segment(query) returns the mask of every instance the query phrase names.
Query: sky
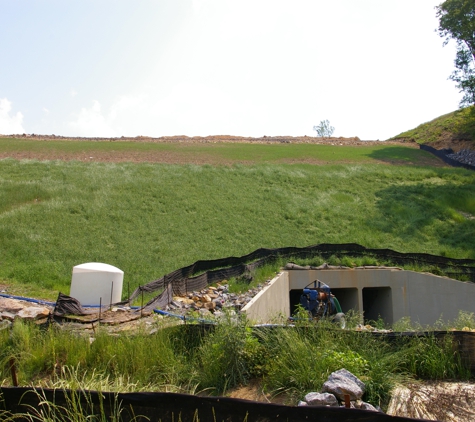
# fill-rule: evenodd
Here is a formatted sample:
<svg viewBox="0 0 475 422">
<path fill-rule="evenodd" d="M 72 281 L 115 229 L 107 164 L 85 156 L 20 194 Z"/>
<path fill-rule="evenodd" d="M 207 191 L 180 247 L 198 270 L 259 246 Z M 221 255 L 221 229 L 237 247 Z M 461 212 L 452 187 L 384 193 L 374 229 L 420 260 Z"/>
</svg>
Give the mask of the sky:
<svg viewBox="0 0 475 422">
<path fill-rule="evenodd" d="M 317 136 L 312 127 L 327 119 L 335 129 L 334 136 L 357 137 L 364 140 L 384 140 L 457 109 L 462 95 L 448 78 L 454 69 L 455 42 L 445 45 L 436 31 L 438 24 L 435 7 L 443 0 L 69 0 L 0 0 L 0 133 L 98 137 L 187 135 L 192 136 L 223 135 L 252 136 Z"/>
</svg>

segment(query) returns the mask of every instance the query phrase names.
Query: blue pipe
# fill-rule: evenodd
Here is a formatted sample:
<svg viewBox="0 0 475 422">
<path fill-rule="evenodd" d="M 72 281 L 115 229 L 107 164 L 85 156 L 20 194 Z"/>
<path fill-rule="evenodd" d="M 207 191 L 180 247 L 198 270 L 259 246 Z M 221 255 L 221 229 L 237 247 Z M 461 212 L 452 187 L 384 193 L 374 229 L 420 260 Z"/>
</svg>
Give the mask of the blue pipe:
<svg viewBox="0 0 475 422">
<path fill-rule="evenodd" d="M 41 305 L 55 306 L 56 304 L 56 302 L 51 302 L 35 299 L 18 296 L 4 294 L 0 294 L 1 297 L 9 298 L 19 300 L 21 300 L 34 303 L 43 304 Z"/>
</svg>

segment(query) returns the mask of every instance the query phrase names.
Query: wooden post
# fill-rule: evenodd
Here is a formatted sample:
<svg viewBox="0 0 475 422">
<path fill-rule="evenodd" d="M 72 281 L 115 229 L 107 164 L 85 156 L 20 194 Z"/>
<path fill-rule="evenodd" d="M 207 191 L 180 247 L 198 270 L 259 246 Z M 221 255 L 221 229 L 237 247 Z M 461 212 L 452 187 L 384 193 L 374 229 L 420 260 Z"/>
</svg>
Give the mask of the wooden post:
<svg viewBox="0 0 475 422">
<path fill-rule="evenodd" d="M 140 315 L 142 319 L 143 315 L 143 307 L 144 295 L 142 287 L 140 285 L 141 291 L 141 315 Z"/>
<path fill-rule="evenodd" d="M 111 285 L 111 289 L 110 304 L 110 311 L 112 310 L 112 306 L 113 292 L 113 284 L 114 284 L 112 280 Z"/>
<path fill-rule="evenodd" d="M 345 406 L 346 408 L 350 408 L 350 396 L 349 394 L 345 394 L 344 396 L 345 402 Z"/>
<path fill-rule="evenodd" d="M 102 297 L 100 297 L 99 313 L 98 324 L 99 326 L 101 318 L 102 304 Z"/>
<path fill-rule="evenodd" d="M 10 371 L 11 371 L 12 383 L 14 387 L 18 387 L 18 381 L 16 372 L 15 359 L 14 357 L 11 357 L 9 361 Z"/>
</svg>

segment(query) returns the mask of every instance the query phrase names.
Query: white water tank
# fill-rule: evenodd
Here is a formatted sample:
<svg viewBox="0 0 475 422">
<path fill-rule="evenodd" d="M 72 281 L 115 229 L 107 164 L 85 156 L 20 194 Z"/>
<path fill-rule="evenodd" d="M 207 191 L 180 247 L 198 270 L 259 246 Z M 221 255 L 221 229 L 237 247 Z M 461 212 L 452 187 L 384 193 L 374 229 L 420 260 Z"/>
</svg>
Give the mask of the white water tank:
<svg viewBox="0 0 475 422">
<path fill-rule="evenodd" d="M 123 284 L 123 271 L 113 266 L 108 264 L 91 262 L 78 265 L 73 267 L 72 279 L 70 292 L 70 296 L 78 300 L 83 306 L 88 305 L 108 305 L 122 301 L 121 300 Z"/>
</svg>

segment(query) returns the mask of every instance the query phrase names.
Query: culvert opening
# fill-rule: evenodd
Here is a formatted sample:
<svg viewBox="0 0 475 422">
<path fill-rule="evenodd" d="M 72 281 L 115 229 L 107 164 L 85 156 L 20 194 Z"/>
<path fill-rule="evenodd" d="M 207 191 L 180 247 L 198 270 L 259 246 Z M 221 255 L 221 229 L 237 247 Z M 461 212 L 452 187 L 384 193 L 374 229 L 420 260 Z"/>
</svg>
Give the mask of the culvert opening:
<svg viewBox="0 0 475 422">
<path fill-rule="evenodd" d="M 358 307 L 358 288 L 332 288 L 331 290 L 333 295 L 337 298 L 339 302 L 343 312 L 346 313 L 350 310 L 354 310 L 357 311 Z"/>
<path fill-rule="evenodd" d="M 382 318 L 386 324 L 393 324 L 392 291 L 390 287 L 366 287 L 362 289 L 363 307 L 363 314 L 365 323 L 372 321 L 376 321 L 380 318 Z"/>
</svg>

